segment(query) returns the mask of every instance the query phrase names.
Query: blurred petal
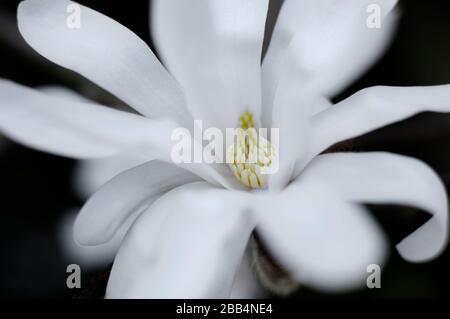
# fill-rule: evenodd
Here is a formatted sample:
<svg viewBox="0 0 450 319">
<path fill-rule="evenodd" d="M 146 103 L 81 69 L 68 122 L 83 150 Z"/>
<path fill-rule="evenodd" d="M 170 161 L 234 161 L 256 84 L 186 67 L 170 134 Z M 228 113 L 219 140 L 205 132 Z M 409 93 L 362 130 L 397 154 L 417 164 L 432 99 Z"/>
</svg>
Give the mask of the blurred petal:
<svg viewBox="0 0 450 319">
<path fill-rule="evenodd" d="M 76 102 L 89 103 L 93 104 L 95 102 L 73 90 L 63 86 L 53 85 L 44 85 L 46 86 L 41 86 L 37 88 L 40 91 L 53 97 L 58 98 L 62 100 L 67 100 Z"/>
<path fill-rule="evenodd" d="M 104 184 L 117 175 L 126 170 L 142 164 L 152 159 L 145 159 L 127 154 L 119 154 L 119 155 L 98 159 L 80 161 L 76 163 L 75 176 L 75 188 L 79 195 L 84 198 L 88 198 Z M 89 103 L 90 99 L 64 86 L 52 85 L 38 87 L 40 91 L 54 97 L 58 97 L 63 99 Z M 70 237 L 73 243 L 73 252 L 79 251 L 82 256 L 86 250 L 86 255 L 91 254 L 88 252 L 96 250 L 94 248 L 81 246 L 73 241 L 73 233 L 71 225 Z"/>
<path fill-rule="evenodd" d="M 266 293 L 260 285 L 252 268 L 251 262 L 248 257 L 248 253 L 245 253 L 235 278 L 230 296 L 230 299 L 250 299 L 263 298 Z"/>
<path fill-rule="evenodd" d="M 183 0 L 154 0 L 152 8 L 152 34 L 159 52 L 169 69 L 185 90 L 189 108 L 196 119 L 203 119 L 205 127 L 233 128 L 238 124 L 239 118 L 246 110 L 252 111 L 259 120 L 261 99 L 261 55 L 268 2 L 268 0 L 199 0 L 195 1 Z"/>
<path fill-rule="evenodd" d="M 64 256 L 67 263 L 69 264 L 74 263 L 79 265 L 83 268 L 81 269 L 90 270 L 97 268 L 109 266 L 113 261 L 115 256 L 126 233 L 130 226 L 129 224 L 124 224 L 117 232 L 113 239 L 109 242 L 105 244 L 96 246 L 82 246 L 74 240 L 73 231 L 73 225 L 78 212 L 76 209 L 74 209 L 65 213 L 58 226 L 58 238 L 60 242 L 61 252 Z"/>
<path fill-rule="evenodd" d="M 79 159 L 94 159 L 101 158 L 100 162 L 110 156 L 118 156 L 123 159 L 127 158 L 128 165 L 134 163 L 138 165 L 153 159 L 158 159 L 172 163 L 170 156 L 171 148 L 174 143 L 170 138 L 176 124 L 168 120 L 153 120 L 137 115 L 94 104 L 82 103 L 73 103 L 74 100 L 83 99 L 75 93 L 64 90 L 44 89 L 45 93 L 20 86 L 11 82 L 0 80 L 0 93 L 4 91 L 4 95 L 0 97 L 0 130 L 11 138 L 30 147 L 59 155 L 73 157 Z M 242 189 L 230 170 L 223 165 L 209 165 L 205 163 L 182 163 L 178 165 L 199 176 L 212 184 L 231 189 Z M 52 96 L 66 96 L 69 100 L 56 99 Z"/>
<path fill-rule="evenodd" d="M 20 32 L 31 47 L 48 59 L 61 66 L 79 73 L 110 92 L 146 116 L 153 118 L 163 118 L 168 117 L 178 120 L 182 123 L 191 123 L 191 118 L 186 109 L 183 95 L 181 90 L 159 62 L 146 44 L 128 29 L 111 19 L 95 11 L 80 5 L 80 28 L 70 28 L 67 22 L 71 16 L 70 7 L 74 2 L 66 0 L 27 0 L 20 3 L 18 10 L 18 19 Z"/>
<path fill-rule="evenodd" d="M 77 161 L 76 165 L 74 181 L 76 191 L 83 198 L 88 198 L 104 184 L 111 179 L 122 172 L 152 160 L 152 158 L 143 158 L 129 154 L 121 154 L 117 155 L 98 159 Z M 46 85 L 38 88 L 38 90 L 54 97 L 58 97 L 62 99 L 71 100 L 80 102 L 93 103 L 90 99 L 67 87 L 55 85 Z M 84 251 L 88 255 L 96 249 L 94 248 L 80 246 L 79 244 L 73 244 L 73 251 L 80 251 L 80 255 L 84 255 Z M 70 235 L 71 241 L 75 243 L 73 239 L 72 225 Z"/>
<path fill-rule="evenodd" d="M 422 226 L 400 242 L 397 246 L 399 252 L 406 260 L 414 262 L 423 261 L 433 258 L 445 248 L 448 236 L 448 208 L 446 190 L 439 178 L 427 165 L 415 159 L 387 153 L 365 153 L 359 154 L 347 153 L 320 155 L 307 168 L 300 178 L 303 182 L 307 179 L 322 181 L 345 199 L 352 201 L 376 204 L 396 204 L 416 207 L 429 212 L 433 217 Z"/>
<path fill-rule="evenodd" d="M 112 239 L 118 229 L 130 218 L 136 217 L 139 212 L 141 212 L 151 205 L 154 201 L 165 193 L 178 186 L 195 181 L 199 180 L 199 178 L 185 170 L 164 162 L 152 161 L 135 168 L 130 169 L 115 177 L 98 190 L 89 200 L 84 206 L 77 219 L 74 228 L 75 239 L 82 245 L 97 245 L 105 243 Z"/>
<path fill-rule="evenodd" d="M 75 172 L 75 187 L 79 195 L 85 198 L 87 198 L 95 192 L 104 184 L 114 177 L 127 170 L 140 165 L 152 159 L 145 160 L 139 157 L 128 154 L 120 154 L 120 155 L 99 159 L 89 160 L 77 162 L 77 166 Z"/>
<path fill-rule="evenodd" d="M 193 183 L 178 188 L 160 198 L 135 222 L 125 239 L 115 260 L 108 284 L 106 298 L 225 298 L 229 297 L 234 277 L 240 263 L 249 237 L 254 225 L 249 215 L 242 209 L 241 199 L 236 193 L 212 188 L 205 183 Z"/>
<path fill-rule="evenodd" d="M 114 155 L 120 152 L 143 146 L 141 155 L 147 158 L 152 154 L 157 153 L 168 157 L 170 153 L 170 134 L 175 124 L 168 121 L 155 121 L 140 116 L 98 105 L 62 100 L 20 85 L 0 79 L 0 131 L 14 140 L 33 148 L 53 154 L 81 159 L 89 159 Z"/>
<path fill-rule="evenodd" d="M 350 97 L 321 113 L 317 114 L 313 120 L 314 138 L 313 142 L 316 154 L 338 142 L 359 136 L 384 126 L 403 120 L 416 114 L 425 111 L 444 112 L 450 112 L 450 85 L 444 85 L 440 86 L 418 87 L 390 87 L 380 86 L 368 88 L 358 92 Z"/>
<path fill-rule="evenodd" d="M 366 267 L 371 264 L 383 264 L 386 251 L 386 242 L 376 223 L 362 206 L 356 205 L 346 201 L 323 183 L 311 181 L 304 182 L 300 179 L 295 181 L 281 193 L 264 198 L 259 207 L 260 217 L 257 228 L 265 245 L 281 265 L 297 280 L 302 284 L 326 291 L 333 291 L 351 289 L 362 287 L 367 276 Z"/>
<path fill-rule="evenodd" d="M 279 81 L 283 73 L 292 68 L 296 71 L 305 85 L 312 86 L 328 97 L 338 93 L 358 77 L 381 55 L 389 42 L 393 30 L 395 26 L 396 16 L 392 11 L 398 0 L 286 0 L 283 5 L 263 65 L 263 89 L 264 125 L 270 125 L 273 101 Z M 370 28 L 366 25 L 371 12 L 370 7 L 376 5 L 380 8 L 381 28 Z"/>
</svg>

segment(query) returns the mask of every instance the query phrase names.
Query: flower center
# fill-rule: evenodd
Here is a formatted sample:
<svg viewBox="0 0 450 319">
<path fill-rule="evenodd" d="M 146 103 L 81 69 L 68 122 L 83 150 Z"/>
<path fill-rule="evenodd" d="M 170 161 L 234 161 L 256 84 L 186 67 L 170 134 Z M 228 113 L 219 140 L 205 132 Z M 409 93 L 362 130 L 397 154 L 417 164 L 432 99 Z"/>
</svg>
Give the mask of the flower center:
<svg viewBox="0 0 450 319">
<path fill-rule="evenodd" d="M 234 142 L 228 149 L 228 155 L 230 166 L 234 174 L 239 181 L 246 186 L 252 188 L 263 188 L 267 185 L 268 175 L 267 173 L 271 166 L 275 155 L 275 151 L 270 142 L 260 135 L 255 127 L 252 114 L 246 111 L 239 119 L 239 128 L 235 129 Z"/>
</svg>

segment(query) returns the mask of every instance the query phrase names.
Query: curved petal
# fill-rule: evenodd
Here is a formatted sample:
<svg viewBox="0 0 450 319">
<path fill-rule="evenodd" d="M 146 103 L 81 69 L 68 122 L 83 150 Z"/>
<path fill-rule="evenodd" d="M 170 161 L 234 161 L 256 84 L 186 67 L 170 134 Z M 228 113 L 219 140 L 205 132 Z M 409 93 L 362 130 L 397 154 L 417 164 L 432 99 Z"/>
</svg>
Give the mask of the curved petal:
<svg viewBox="0 0 450 319">
<path fill-rule="evenodd" d="M 280 81 L 280 84 L 277 90 L 274 103 L 275 109 L 273 116 L 272 129 L 279 129 L 279 168 L 277 172 L 269 176 L 269 189 L 277 191 L 283 189 L 290 181 L 295 168 L 296 161 L 307 157 L 309 151 L 312 138 L 311 133 L 311 128 L 312 106 L 318 106 L 323 108 L 323 98 L 319 97 L 307 88 L 302 88 L 299 78 L 294 75 L 293 72 L 287 72 Z"/>
<path fill-rule="evenodd" d="M 79 73 L 110 92 L 146 116 L 153 118 L 163 118 L 167 117 L 192 125 L 192 120 L 185 107 L 185 101 L 181 90 L 159 62 L 146 44 L 128 29 L 111 19 L 95 11 L 67 0 L 27 0 L 20 3 L 18 10 L 19 30 L 29 45 L 46 58 L 61 66 Z M 70 27 L 68 20 L 78 12 L 80 13 L 80 27 Z"/>
<path fill-rule="evenodd" d="M 359 154 L 348 153 L 320 155 L 312 162 L 300 177 L 303 182 L 307 179 L 324 182 L 337 193 L 344 198 L 351 201 L 378 204 L 396 204 L 413 206 L 432 213 L 432 218 L 414 232 L 400 242 L 397 246 L 398 251 L 406 260 L 414 262 L 425 261 L 434 257 L 444 249 L 448 238 L 448 204 L 445 187 L 436 174 L 425 164 L 415 159 L 387 153 L 365 153 Z"/>
<path fill-rule="evenodd" d="M 297 280 L 302 284 L 326 291 L 333 291 L 351 289 L 362 287 L 367 277 L 367 266 L 373 264 L 382 265 L 386 256 L 387 246 L 384 237 L 376 223 L 362 206 L 348 202 L 325 184 L 318 181 L 309 180 L 305 182 L 300 179 L 295 181 L 279 194 L 261 198 L 259 209 L 260 214 L 257 228 L 265 245 L 281 265 Z"/>
<path fill-rule="evenodd" d="M 129 163 L 141 164 L 152 159 L 158 159 L 171 163 L 170 152 L 174 142 L 170 138 L 176 124 L 168 120 L 153 120 L 137 115 L 94 104 L 72 102 L 82 97 L 62 90 L 46 90 L 42 93 L 7 81 L 0 80 L 0 93 L 5 92 L 0 98 L 0 130 L 11 138 L 30 147 L 55 154 L 80 159 L 94 159 L 115 156 L 126 158 Z M 180 166 L 211 183 L 215 185 L 220 185 L 230 189 L 239 189 L 240 185 L 229 170 L 219 164 L 214 166 L 203 163 L 181 163 Z M 70 100 L 61 100 L 53 96 L 64 96 Z M 193 144 L 199 141 L 192 140 Z"/>
<path fill-rule="evenodd" d="M 317 154 L 338 142 L 361 135 L 392 123 L 403 120 L 423 111 L 450 112 L 450 85 L 443 85 L 441 86 L 417 87 L 390 87 L 380 86 L 368 88 L 358 92 L 350 97 L 321 113 L 317 114 L 313 120 L 314 140 L 315 154 Z"/>
<path fill-rule="evenodd" d="M 291 180 L 297 165 L 308 163 L 315 154 L 312 153 L 313 146 L 311 142 L 313 139 L 312 118 L 317 114 L 329 109 L 332 105 L 328 99 L 322 96 L 312 89 L 302 85 L 302 79 L 298 77 L 298 73 L 294 70 L 287 70 L 280 79 L 280 82 L 275 95 L 274 106 L 274 110 L 271 128 L 279 130 L 279 170 L 274 174 L 269 176 L 269 189 L 277 191 L 283 189 Z M 275 141 L 271 140 L 273 144 L 276 145 Z"/>
<path fill-rule="evenodd" d="M 266 294 L 266 293 L 259 283 L 254 270 L 254 266 L 251 262 L 249 256 L 248 249 L 243 257 L 239 268 L 236 275 L 230 295 L 230 299 L 250 299 L 263 298 Z"/>
<path fill-rule="evenodd" d="M 160 198 L 136 221 L 127 235 L 116 257 L 108 284 L 106 298 L 225 298 L 230 295 L 233 279 L 241 261 L 249 237 L 254 225 L 249 215 L 241 209 L 240 198 L 236 198 L 234 193 L 212 188 L 205 183 L 193 183 L 178 188 Z"/>
<path fill-rule="evenodd" d="M 331 96 L 341 91 L 365 71 L 381 54 L 389 42 L 395 26 L 396 16 L 392 11 L 398 0 L 350 0 L 346 1 L 332 0 L 286 0 L 283 5 L 266 55 L 263 64 L 263 113 L 265 125 L 270 125 L 273 100 L 280 79 L 283 73 L 290 69 L 294 69 L 302 79 L 304 85 L 314 86 L 320 93 Z M 367 21 L 371 16 L 378 13 L 380 9 L 380 28 L 368 28 Z"/>
<path fill-rule="evenodd" d="M 152 8 L 152 34 L 159 52 L 169 69 L 185 90 L 189 108 L 196 119 L 203 119 L 205 127 L 234 128 L 239 123 L 239 118 L 246 109 L 254 113 L 255 118 L 259 118 L 261 99 L 261 56 L 268 0 L 199 0 L 194 2 L 186 0 L 154 0 Z"/>
<path fill-rule="evenodd" d="M 153 159 L 148 159 L 146 160 L 139 157 L 128 154 L 122 154 L 105 158 L 83 161 L 79 161 L 76 166 L 74 179 L 75 187 L 78 192 L 78 194 L 84 198 L 87 198 L 100 189 L 102 185 L 121 173 L 127 170 L 145 163 Z"/>
<path fill-rule="evenodd" d="M 64 100 L 75 101 L 73 102 L 89 103 L 93 104 L 96 102 L 67 87 L 56 85 L 45 85 L 37 88 L 36 89 L 50 96 Z"/>
<path fill-rule="evenodd" d="M 147 158 L 156 153 L 169 157 L 170 141 L 170 134 L 175 126 L 173 122 L 151 120 L 140 116 L 98 105 L 62 100 L 20 85 L 0 79 L 0 131 L 14 140 L 33 148 L 55 154 L 80 159 L 89 159 L 114 155 L 118 153 L 145 145 L 141 155 Z"/>
<path fill-rule="evenodd" d="M 74 228 L 75 239 L 82 245 L 97 245 L 105 243 L 112 239 L 119 228 L 130 218 L 134 218 L 141 212 L 151 205 L 154 201 L 167 192 L 174 188 L 184 184 L 199 180 L 199 178 L 189 172 L 175 166 L 163 162 L 155 161 L 150 162 L 128 170 L 115 177 L 107 183 L 94 194 L 83 207 L 77 218 Z"/>
<path fill-rule="evenodd" d="M 80 265 L 84 270 L 97 270 L 101 268 L 105 268 L 111 265 L 125 235 L 130 226 L 129 224 L 124 224 L 117 232 L 117 233 L 111 241 L 105 244 L 96 246 L 82 246 L 74 240 L 73 231 L 73 227 L 78 211 L 77 209 L 72 209 L 64 213 L 58 225 L 58 236 L 59 244 L 61 247 L 61 252 L 68 264 L 73 263 Z"/>
<path fill-rule="evenodd" d="M 130 168 L 135 167 L 156 158 L 168 161 L 164 154 L 154 154 L 153 158 L 132 152 L 131 154 L 121 154 L 106 158 L 96 159 L 81 163 L 77 172 L 76 179 L 78 190 L 82 196 L 89 196 L 107 181 L 116 175 Z M 240 189 L 242 188 L 228 167 L 220 164 L 212 164 L 208 165 L 204 164 L 181 163 L 180 166 L 215 185 L 220 185 L 229 189 Z M 65 87 L 53 86 L 39 87 L 39 90 L 49 95 L 81 102 L 89 102 L 89 99 Z M 192 139 L 192 143 L 201 143 L 196 140 Z"/>
</svg>

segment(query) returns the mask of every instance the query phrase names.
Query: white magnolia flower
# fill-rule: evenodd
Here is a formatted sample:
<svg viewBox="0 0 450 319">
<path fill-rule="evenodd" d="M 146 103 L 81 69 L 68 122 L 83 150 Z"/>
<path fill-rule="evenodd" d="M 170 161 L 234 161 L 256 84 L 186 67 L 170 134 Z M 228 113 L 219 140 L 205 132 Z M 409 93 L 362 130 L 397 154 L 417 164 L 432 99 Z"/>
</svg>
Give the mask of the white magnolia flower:
<svg viewBox="0 0 450 319">
<path fill-rule="evenodd" d="M 114 94 L 143 115 L 136 115 L 93 104 L 65 100 L 6 81 L 0 81 L 0 128 L 9 137 L 40 150 L 80 159 L 89 159 L 128 154 L 143 164 L 117 175 L 93 195 L 82 210 L 75 224 L 75 238 L 84 245 L 106 244 L 127 223 L 131 225 L 116 257 L 106 292 L 106 297 L 227 297 L 248 241 L 256 227 L 260 240 L 276 261 L 296 281 L 319 289 L 332 290 L 357 287 L 364 282 L 368 264 L 382 263 L 386 250 L 386 241 L 381 230 L 360 203 L 387 203 L 414 206 L 429 212 L 433 217 L 397 245 L 398 252 L 409 262 L 427 261 L 443 250 L 447 239 L 447 199 L 445 190 L 437 175 L 426 165 L 414 159 L 386 153 L 338 153 L 319 155 L 332 145 L 424 111 L 450 112 L 450 86 L 420 87 L 373 87 L 364 90 L 333 106 L 327 99 L 350 83 L 382 52 L 393 27 L 395 0 L 285 0 L 268 51 L 261 66 L 262 45 L 268 4 L 268 0 L 153 0 L 153 36 L 168 73 L 144 42 L 120 24 L 86 7 L 81 7 L 82 27 L 74 30 L 66 26 L 68 0 L 28 0 L 21 3 L 18 10 L 19 28 L 26 41 L 38 52 L 55 63 L 79 73 Z M 280 128 L 280 170 L 270 177 L 264 191 L 248 191 L 236 178 L 228 165 L 184 164 L 175 166 L 170 159 L 172 129 L 179 126 L 192 128 L 193 119 L 202 119 L 205 127 L 236 127 L 245 111 L 252 113 L 256 126 Z M 382 8 L 382 29 L 366 28 L 367 6 L 374 3 Z"/>
</svg>

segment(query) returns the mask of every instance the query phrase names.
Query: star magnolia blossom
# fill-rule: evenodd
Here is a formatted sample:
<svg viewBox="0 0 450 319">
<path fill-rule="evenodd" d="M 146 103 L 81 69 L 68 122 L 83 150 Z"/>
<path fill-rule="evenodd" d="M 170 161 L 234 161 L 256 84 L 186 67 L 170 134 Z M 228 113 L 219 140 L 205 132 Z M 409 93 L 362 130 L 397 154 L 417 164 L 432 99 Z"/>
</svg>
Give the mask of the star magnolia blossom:
<svg viewBox="0 0 450 319">
<path fill-rule="evenodd" d="M 395 0 L 286 0 L 279 15 L 269 48 L 260 66 L 268 0 L 155 0 L 152 7 L 153 37 L 169 74 L 145 43 L 122 25 L 86 7 L 81 7 L 81 29 L 71 29 L 66 26 L 67 8 L 72 2 L 65 0 L 26 0 L 18 8 L 19 29 L 28 43 L 49 60 L 78 73 L 109 91 L 137 110 L 142 116 L 97 105 L 58 98 L 4 80 L 0 81 L 0 128 L 9 137 L 37 149 L 79 159 L 88 159 L 127 154 L 143 163 L 116 176 L 93 195 L 79 214 L 74 229 L 76 239 L 84 245 L 97 245 L 109 242 L 123 225 L 130 225 L 114 262 L 106 293 L 109 298 L 128 297 L 227 297 L 248 240 L 255 228 L 271 255 L 298 282 L 326 291 L 362 286 L 368 264 L 382 263 L 386 253 L 386 241 L 379 227 L 360 203 L 384 203 L 414 206 L 429 212 L 432 218 L 399 243 L 396 248 L 402 257 L 411 262 L 427 261 L 443 250 L 447 239 L 447 199 L 445 189 L 438 177 L 429 167 L 417 160 L 387 153 L 344 153 L 320 154 L 334 144 L 425 111 L 450 112 L 450 86 L 418 87 L 372 87 L 359 92 L 335 105 L 326 98 L 341 90 L 365 70 L 383 50 L 391 33 L 395 19 Z M 239 119 L 246 111 L 252 114 L 258 127 L 280 128 L 279 171 L 269 177 L 265 191 L 247 191 L 227 164 L 174 164 L 170 161 L 171 133 L 176 126 L 192 128 L 194 119 L 202 119 L 205 127 L 237 127 Z M 379 3 L 382 16 L 382 29 L 366 28 L 367 5 Z"/>
</svg>

